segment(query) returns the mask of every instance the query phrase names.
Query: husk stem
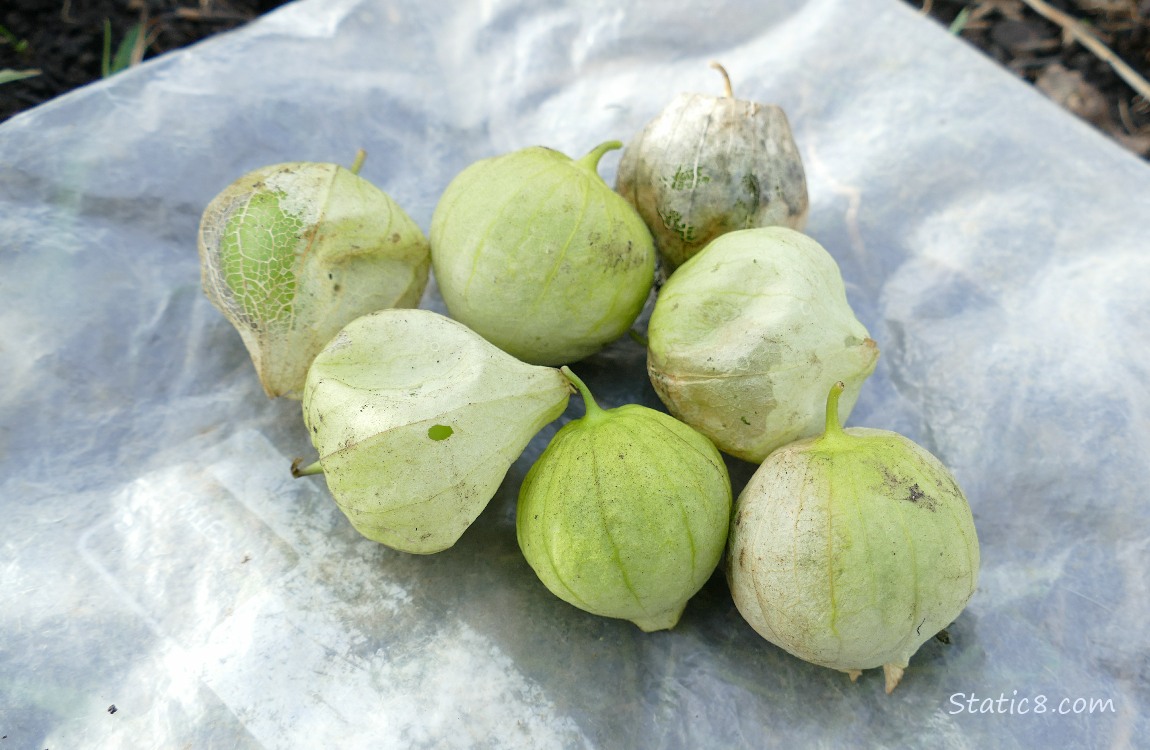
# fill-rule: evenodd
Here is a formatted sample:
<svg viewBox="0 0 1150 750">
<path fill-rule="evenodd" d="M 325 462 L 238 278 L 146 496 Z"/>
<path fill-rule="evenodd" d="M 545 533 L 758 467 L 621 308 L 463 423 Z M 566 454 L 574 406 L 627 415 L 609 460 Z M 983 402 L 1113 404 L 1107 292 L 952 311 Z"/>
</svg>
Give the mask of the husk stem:
<svg viewBox="0 0 1150 750">
<path fill-rule="evenodd" d="M 291 469 L 291 473 L 293 477 L 297 478 L 310 475 L 322 474 L 323 470 L 319 460 L 307 466 L 301 468 L 302 459 L 298 458 L 292 462 Z"/>
<path fill-rule="evenodd" d="M 623 144 L 621 141 L 615 140 L 602 143 L 593 149 L 587 154 L 578 160 L 577 164 L 598 176 L 598 164 L 604 154 L 610 151 L 622 148 Z"/>
<path fill-rule="evenodd" d="M 561 371 L 570 382 L 576 387 L 583 399 L 585 407 L 585 412 L 584 419 L 597 419 L 604 415 L 604 411 L 598 405 L 590 391 L 580 378 L 573 373 L 568 366 L 561 366 Z"/>
<path fill-rule="evenodd" d="M 366 158 L 366 152 L 363 148 L 358 149 L 354 160 L 349 170 L 357 176 Z"/>
<path fill-rule="evenodd" d="M 839 419 L 838 407 L 841 395 L 845 389 L 845 382 L 838 381 L 832 385 L 827 398 L 826 409 L 826 419 L 824 432 L 819 442 L 834 442 L 852 439 L 843 429 Z"/>
<path fill-rule="evenodd" d="M 710 67 L 720 72 L 724 80 L 725 96 L 727 98 L 734 98 L 732 85 L 729 75 L 724 66 L 716 61 L 711 61 Z"/>
</svg>

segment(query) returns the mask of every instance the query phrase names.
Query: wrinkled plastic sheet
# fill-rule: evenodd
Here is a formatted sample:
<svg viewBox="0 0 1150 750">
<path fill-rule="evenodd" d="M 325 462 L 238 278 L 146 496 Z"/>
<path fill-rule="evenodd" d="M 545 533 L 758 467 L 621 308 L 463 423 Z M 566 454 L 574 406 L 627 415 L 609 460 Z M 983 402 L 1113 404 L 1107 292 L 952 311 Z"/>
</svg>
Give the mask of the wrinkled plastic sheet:
<svg viewBox="0 0 1150 750">
<path fill-rule="evenodd" d="M 1150 281 L 1150 169 L 896 0 L 602 3 L 304 0 L 240 30 L 155 60 L 0 125 L 0 721 L 1 748 L 588 747 L 1126 747 L 1150 734 L 1145 711 L 1150 683 L 1150 504 Z M 320 478 L 291 479 L 290 460 L 313 455 L 296 403 L 265 398 L 238 336 L 201 294 L 194 234 L 204 204 L 243 171 L 291 159 L 349 163 L 360 146 L 369 152 L 362 174 L 390 193 L 425 230 L 444 185 L 473 160 L 539 143 L 576 155 L 609 138 L 629 139 L 679 91 L 720 92 L 712 58 L 728 66 L 738 96 L 784 106 L 806 165 L 812 206 L 807 230 L 840 261 L 852 305 L 883 351 L 849 423 L 901 431 L 942 457 L 968 493 L 983 548 L 980 587 L 943 642 L 928 640 L 892 696 L 874 669 L 853 685 L 843 674 L 801 662 L 762 640 L 740 619 L 719 574 L 693 599 L 675 630 L 645 635 L 629 623 L 587 615 L 548 594 L 522 559 L 514 535 L 514 502 L 520 479 L 560 424 L 582 413 L 577 404 L 536 438 L 484 513 L 453 549 L 431 557 L 404 555 L 358 537 L 337 510 Z M 638 344 L 627 338 L 576 367 L 606 406 L 631 400 L 657 407 Z M 754 467 L 731 461 L 736 492 Z M 618 151 L 600 170 L 613 183 Z M 422 305 L 444 310 L 433 287 Z"/>
</svg>

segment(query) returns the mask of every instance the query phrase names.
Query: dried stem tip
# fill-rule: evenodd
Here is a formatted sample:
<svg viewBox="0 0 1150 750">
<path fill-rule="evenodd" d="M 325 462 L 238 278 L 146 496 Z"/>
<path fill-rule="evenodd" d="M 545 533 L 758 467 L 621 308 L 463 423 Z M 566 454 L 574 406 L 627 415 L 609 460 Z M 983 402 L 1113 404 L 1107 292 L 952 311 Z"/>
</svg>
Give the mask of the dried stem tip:
<svg viewBox="0 0 1150 750">
<path fill-rule="evenodd" d="M 725 97 L 730 98 L 734 98 L 731 81 L 728 73 L 724 67 L 716 61 L 711 61 L 710 67 L 720 72 L 724 80 Z"/>
<path fill-rule="evenodd" d="M 307 466 L 302 466 L 303 458 L 296 458 L 291 465 L 291 473 L 293 477 L 298 478 L 304 476 L 319 474 L 324 473 L 321 464 L 317 461 Z"/>
</svg>

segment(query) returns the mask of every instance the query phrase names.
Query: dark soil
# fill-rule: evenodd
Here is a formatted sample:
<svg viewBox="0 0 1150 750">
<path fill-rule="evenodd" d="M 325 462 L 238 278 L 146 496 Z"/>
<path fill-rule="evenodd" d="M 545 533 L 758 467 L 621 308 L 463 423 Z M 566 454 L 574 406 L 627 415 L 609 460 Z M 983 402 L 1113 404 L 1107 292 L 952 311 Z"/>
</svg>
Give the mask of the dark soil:
<svg viewBox="0 0 1150 750">
<path fill-rule="evenodd" d="M 35 76 L 0 84 L 0 121 L 103 76 L 106 41 L 110 45 L 110 63 L 134 26 L 145 30 L 135 49 L 134 60 L 153 57 L 243 24 L 280 5 L 286 0 L 4 0 L 0 16 L 0 70 L 39 70 Z M 904 0 L 951 29 L 962 38 L 1140 156 L 1150 159 L 1150 102 L 1114 72 L 1113 66 L 1069 36 L 1060 25 L 1038 15 L 1024 0 Z M 1143 79 L 1150 78 L 1150 0 L 1048 0 L 1048 4 L 1081 22 Z"/>
<path fill-rule="evenodd" d="M 1070 111 L 1089 122 L 1144 159 L 1150 157 L 1150 103 L 1116 73 L 1111 64 L 1064 32 L 1064 27 L 1041 16 L 1025 0 L 905 0 L 915 7 L 924 8 L 927 13 L 1016 75 L 1028 81 Z M 1150 79 L 1150 0 L 1048 0 L 1045 4 L 1063 12 L 1085 27 L 1144 80 Z"/>
<path fill-rule="evenodd" d="M 32 77 L 0 84 L 0 121 L 102 77 L 106 37 L 110 47 L 109 62 L 113 62 L 117 52 L 132 28 L 142 23 L 143 35 L 135 58 L 151 58 L 245 23 L 282 4 L 284 0 L 0 0 L 0 70 L 40 71 Z"/>
</svg>

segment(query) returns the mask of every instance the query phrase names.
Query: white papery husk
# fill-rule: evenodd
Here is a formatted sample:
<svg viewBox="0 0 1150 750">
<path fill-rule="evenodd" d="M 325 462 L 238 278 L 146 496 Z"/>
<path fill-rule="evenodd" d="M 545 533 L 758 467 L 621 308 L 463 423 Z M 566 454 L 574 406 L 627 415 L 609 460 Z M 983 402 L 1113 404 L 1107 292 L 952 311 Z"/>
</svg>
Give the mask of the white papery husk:
<svg viewBox="0 0 1150 750">
<path fill-rule="evenodd" d="M 827 388 L 836 381 L 846 382 L 841 409 L 848 416 L 861 387 L 876 365 L 879 349 L 849 305 L 839 267 L 833 257 L 812 238 L 781 226 L 731 232 L 718 238 L 677 270 L 660 290 L 648 326 L 648 372 L 654 388 L 671 413 L 710 438 L 723 452 L 759 464 L 772 450 L 795 440 L 818 434 L 823 426 Z"/>
<path fill-rule="evenodd" d="M 334 499 L 355 528 L 366 537 L 402 551 L 427 554 L 451 547 L 490 501 L 510 467 L 536 433 L 563 412 L 572 389 L 557 369 L 525 364 L 498 349 L 461 324 L 431 311 L 392 309 L 365 316 L 346 326 L 316 358 L 309 372 L 303 398 L 304 419 Z"/>
<path fill-rule="evenodd" d="M 662 261 L 670 273 L 721 234 L 754 227 L 783 226 L 801 231 L 806 223 L 809 207 L 804 167 L 785 112 L 778 106 L 737 99 L 729 94 L 723 97 L 681 92 L 626 146 L 617 171 L 616 190 L 634 206 L 651 230 Z"/>
<path fill-rule="evenodd" d="M 303 162 L 272 165 L 246 174 L 222 191 L 205 209 L 198 233 L 203 285 L 206 295 L 239 331 L 267 395 L 300 398 L 309 365 L 323 346 L 345 325 L 361 315 L 388 307 L 416 307 L 426 286 L 430 265 L 429 243 L 417 224 L 385 193 L 351 171 L 336 164 Z"/>
<path fill-rule="evenodd" d="M 975 591 L 981 557 L 970 506 L 947 467 L 925 449 L 895 432 L 864 428 L 838 429 L 837 414 L 827 436 L 798 441 L 774 452 L 757 470 L 736 501 L 728 542 L 727 577 L 736 606 L 750 625 L 768 641 L 805 660 L 856 676 L 864 669 L 882 666 L 886 672 L 888 693 L 894 689 L 917 649 L 958 617 Z"/>
</svg>

